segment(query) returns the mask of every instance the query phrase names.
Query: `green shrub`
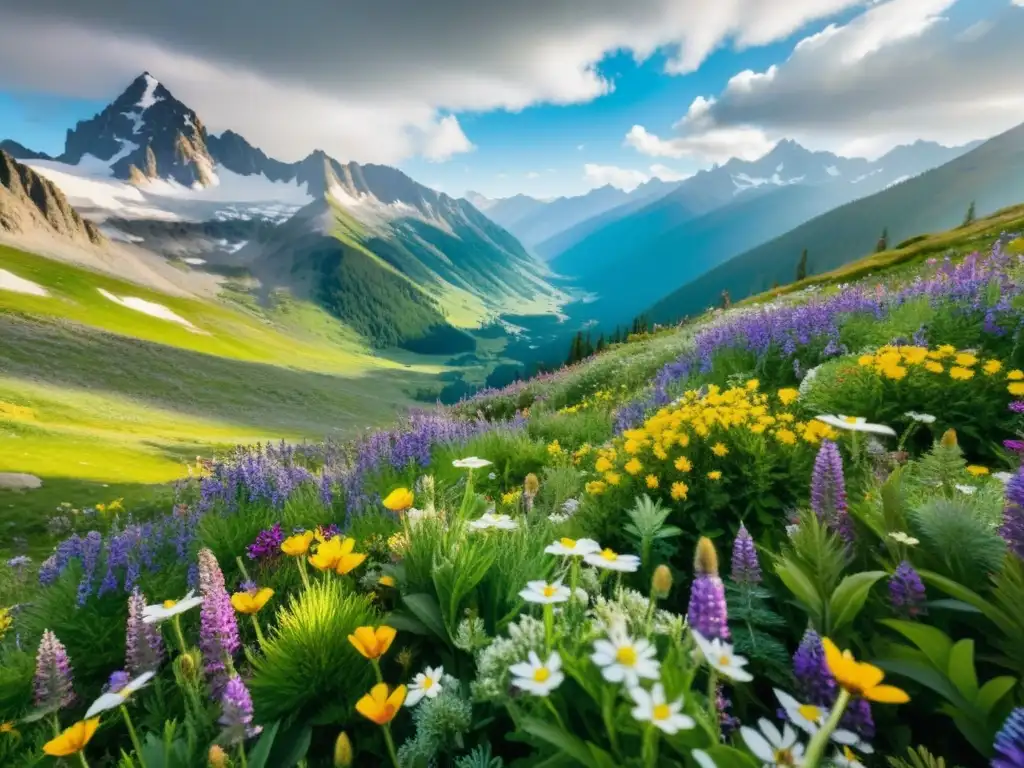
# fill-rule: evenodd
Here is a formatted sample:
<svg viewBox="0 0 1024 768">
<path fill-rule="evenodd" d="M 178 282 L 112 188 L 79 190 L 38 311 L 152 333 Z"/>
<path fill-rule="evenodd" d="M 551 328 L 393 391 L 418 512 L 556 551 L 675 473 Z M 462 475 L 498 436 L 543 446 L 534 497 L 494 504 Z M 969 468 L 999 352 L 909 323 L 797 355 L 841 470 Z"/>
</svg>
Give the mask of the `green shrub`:
<svg viewBox="0 0 1024 768">
<path fill-rule="evenodd" d="M 314 578 L 308 590 L 289 597 L 287 606 L 279 609 L 275 617 L 276 625 L 268 634 L 262 655 L 253 657 L 254 674 L 249 684 L 261 722 L 293 716 L 326 723 L 344 722 L 351 717 L 355 703 L 373 684 L 373 671 L 370 663 L 357 652 L 347 638 L 358 626 L 377 624 L 378 618 L 368 596 L 353 594 L 343 579 L 332 577 Z"/>
</svg>

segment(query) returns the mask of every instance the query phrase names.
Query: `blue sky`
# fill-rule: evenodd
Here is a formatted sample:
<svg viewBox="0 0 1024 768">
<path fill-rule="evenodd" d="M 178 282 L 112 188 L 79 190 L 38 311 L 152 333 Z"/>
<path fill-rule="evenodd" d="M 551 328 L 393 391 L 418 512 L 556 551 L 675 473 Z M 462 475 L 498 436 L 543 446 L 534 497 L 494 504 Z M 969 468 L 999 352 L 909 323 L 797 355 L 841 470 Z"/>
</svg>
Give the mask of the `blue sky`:
<svg viewBox="0 0 1024 768">
<path fill-rule="evenodd" d="M 715 38 L 717 47 L 688 75 L 666 74 L 666 65 L 677 49 L 669 43 L 638 65 L 625 42 L 598 58 L 597 72 L 615 85 L 612 92 L 590 98 L 575 77 L 594 59 L 586 54 L 520 76 L 507 95 L 490 99 L 487 91 L 508 85 L 510 62 L 495 60 L 491 79 L 472 96 L 459 97 L 479 86 L 473 68 L 443 60 L 452 46 L 440 43 L 429 52 L 439 62 L 417 60 L 421 83 L 388 74 L 387 66 L 410 44 L 379 37 L 379 80 L 370 90 L 345 79 L 319 86 L 315 97 L 271 82 L 265 72 L 252 74 L 251 95 L 238 87 L 239 70 L 189 57 L 173 48 L 173 30 L 167 29 L 168 45 L 148 50 L 142 43 L 96 42 L 93 51 L 78 38 L 73 63 L 55 61 L 52 75 L 33 69 L 31 82 L 10 79 L 20 74 L 3 63 L 25 34 L 0 37 L 0 136 L 52 154 L 61 152 L 66 129 L 101 110 L 141 69 L 149 69 L 217 131 L 231 127 L 279 159 L 293 160 L 320 146 L 340 158 L 397 164 L 418 181 L 458 196 L 471 189 L 494 198 L 520 193 L 543 197 L 578 194 L 607 181 L 628 186 L 652 175 L 684 176 L 710 164 L 714 158 L 693 149 L 686 141 L 710 142 L 749 150 L 789 135 L 813 148 L 856 154 L 876 152 L 919 137 L 951 143 L 989 136 L 1024 119 L 1023 79 L 997 57 L 1014 54 L 987 42 L 1008 26 L 1024 19 L 1024 0 L 875 0 L 846 0 L 842 14 L 798 16 L 785 35 L 738 51 L 732 39 L 744 33 L 758 38 L 758 30 L 739 19 Z M 443 161 L 428 161 L 407 137 L 431 132 L 447 114 L 455 114 L 460 132 Z M 697 97 L 715 97 L 710 123 L 674 128 Z M 546 104 L 543 96 L 524 98 L 534 106 L 509 110 L 520 91 L 541 93 L 562 87 L 572 90 L 567 105 Z M 752 89 L 731 89 L 729 79 L 746 69 L 762 74 L 775 64 L 779 76 Z M 623 141 L 635 124 L 654 137 L 652 148 L 642 152 Z M 935 61 L 955 61 L 964 56 L 961 90 Z M 894 72 L 908 68 L 903 89 L 884 93 L 886 65 Z M 536 19 L 535 51 L 548 56 L 548 21 Z M 821 44 L 793 52 L 800 40 L 837 29 L 841 33 L 820 35 Z M 804 6 L 838 7 L 845 0 L 802 0 Z M 183 27 L 180 38 L 197 47 L 193 30 Z M 771 104 L 787 104 L 787 115 L 773 114 Z M 220 77 L 226 90 L 203 90 Z M 425 88 L 436 90 L 417 104 L 414 97 Z M 530 35 L 522 32 L 524 57 L 530 49 Z M 588 20 L 582 16 L 576 24 L 584 38 Z M 52 43 L 49 50 L 69 49 L 72 43 Z M 860 51 L 856 60 L 842 59 L 852 48 Z M 461 100 L 468 104 L 451 112 L 445 107 Z"/>
</svg>

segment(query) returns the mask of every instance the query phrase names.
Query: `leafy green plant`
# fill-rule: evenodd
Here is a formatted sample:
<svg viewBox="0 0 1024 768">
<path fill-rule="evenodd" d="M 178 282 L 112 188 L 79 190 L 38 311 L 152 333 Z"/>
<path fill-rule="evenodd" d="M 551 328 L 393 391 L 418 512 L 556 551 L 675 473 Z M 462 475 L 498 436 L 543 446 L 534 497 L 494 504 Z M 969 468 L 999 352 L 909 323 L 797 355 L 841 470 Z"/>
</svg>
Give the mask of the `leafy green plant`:
<svg viewBox="0 0 1024 768">
<path fill-rule="evenodd" d="M 756 663 L 763 665 L 766 675 L 779 684 L 788 687 L 790 682 L 790 657 L 786 646 L 771 632 L 786 627 L 785 619 L 772 610 L 768 602 L 772 595 L 770 591 L 758 585 L 727 582 L 726 595 L 733 642 L 736 651 Z"/>
<path fill-rule="evenodd" d="M 351 593 L 340 578 L 313 579 L 308 590 L 289 597 L 288 604 L 276 613 L 276 626 L 269 633 L 261 655 L 253 658 L 254 675 L 249 684 L 261 720 L 275 719 L 299 713 L 313 721 L 323 718 L 331 723 L 349 717 L 356 701 L 369 687 L 373 678 L 371 667 L 356 651 L 347 639 L 356 627 L 375 624 L 377 618 L 368 597 Z"/>
<path fill-rule="evenodd" d="M 998 570 L 1006 547 L 997 530 L 987 521 L 973 516 L 971 502 L 958 499 L 936 498 L 911 511 L 912 530 L 921 540 L 920 551 L 930 568 L 971 588 L 976 588 L 984 584 L 989 573 Z"/>
<path fill-rule="evenodd" d="M 472 725 L 472 705 L 457 691 L 447 687 L 436 698 L 423 700 L 413 711 L 413 720 L 415 727 L 415 735 L 403 744 L 398 752 L 400 764 L 409 768 L 425 768 L 446 756 L 464 749 L 464 736 Z M 451 685 L 455 685 L 455 681 L 451 679 Z"/>
<path fill-rule="evenodd" d="M 657 546 L 662 551 L 658 554 L 668 555 L 672 553 L 666 545 L 667 540 L 680 536 L 683 530 L 676 526 L 665 523 L 672 510 L 662 506 L 659 501 L 653 501 L 647 494 L 636 498 L 634 506 L 627 512 L 630 522 L 625 524 L 624 531 L 634 541 L 640 552 L 641 562 L 647 576 L 651 575 L 656 564 L 652 556 Z"/>
<path fill-rule="evenodd" d="M 946 762 L 944 758 L 935 756 L 931 753 L 923 746 L 917 746 L 919 747 L 907 749 L 906 757 L 890 756 L 886 758 L 890 768 L 946 768 Z"/>
<path fill-rule="evenodd" d="M 1000 703 L 1018 682 L 1011 676 L 995 677 L 980 685 L 976 671 L 974 639 L 966 638 L 955 642 L 938 628 L 919 623 L 887 618 L 881 622 L 910 640 L 914 647 L 895 643 L 887 647 L 884 655 L 876 664 L 889 672 L 910 678 L 945 699 L 939 710 L 951 718 L 958 729 L 977 751 L 986 757 L 991 756 L 993 740 L 1006 714 Z"/>
<path fill-rule="evenodd" d="M 504 761 L 499 757 L 492 757 L 491 744 L 487 743 L 476 747 L 468 754 L 457 758 L 455 762 L 455 768 L 504 768 Z"/>
</svg>

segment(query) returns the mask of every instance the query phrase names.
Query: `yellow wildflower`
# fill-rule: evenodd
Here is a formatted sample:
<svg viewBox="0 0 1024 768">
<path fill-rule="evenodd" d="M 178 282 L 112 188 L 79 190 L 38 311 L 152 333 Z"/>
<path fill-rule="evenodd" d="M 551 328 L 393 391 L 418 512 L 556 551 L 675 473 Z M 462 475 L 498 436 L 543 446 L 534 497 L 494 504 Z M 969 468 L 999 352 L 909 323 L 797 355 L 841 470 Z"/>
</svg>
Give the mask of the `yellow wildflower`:
<svg viewBox="0 0 1024 768">
<path fill-rule="evenodd" d="M 637 458 L 633 458 L 624 465 L 624 470 L 629 474 L 635 476 L 644 469 L 642 464 Z"/>
<path fill-rule="evenodd" d="M 829 638 L 825 637 L 822 640 L 827 665 L 839 685 L 852 695 L 876 702 L 897 704 L 909 702 L 909 696 L 899 688 L 880 684 L 884 677 L 884 671 L 868 663 L 857 662 L 849 650 L 841 652 Z"/>
<path fill-rule="evenodd" d="M 79 721 L 66 729 L 60 734 L 46 743 L 42 748 L 45 754 L 57 757 L 67 757 L 81 752 L 90 741 L 98 727 L 100 721 L 98 717 L 87 720 Z"/>
<path fill-rule="evenodd" d="M 989 360 L 983 365 L 983 370 L 986 375 L 993 375 L 999 372 L 1002 367 L 1002 363 L 997 360 Z"/>
<path fill-rule="evenodd" d="M 900 380 L 906 377 L 907 373 L 907 369 L 905 367 L 897 365 L 889 366 L 882 369 L 881 373 L 887 378 L 894 380 Z"/>
<path fill-rule="evenodd" d="M 902 347 L 900 351 L 904 361 L 908 364 L 913 365 L 920 364 L 924 362 L 927 356 L 927 349 L 923 347 L 911 346 L 906 347 Z"/>
<path fill-rule="evenodd" d="M 956 366 L 950 368 L 949 373 L 950 377 L 955 380 L 968 380 L 972 378 L 975 372 L 972 369 Z"/>
<path fill-rule="evenodd" d="M 1014 369 L 1007 373 L 1007 379 L 1013 381 L 1019 381 L 1024 380 L 1024 372 L 1018 369 Z"/>
<path fill-rule="evenodd" d="M 253 592 L 245 591 L 239 592 L 231 595 L 230 602 L 237 612 L 248 615 L 252 615 L 259 612 L 274 594 L 274 590 L 267 588 L 262 588 Z"/>
<path fill-rule="evenodd" d="M 547 451 L 549 455 L 553 456 L 557 456 L 562 453 L 562 449 L 558 440 L 554 439 L 547 447 Z"/>
<path fill-rule="evenodd" d="M 747 381 L 745 386 L 748 391 L 756 391 L 760 385 L 759 380 L 756 379 L 752 379 Z"/>
<path fill-rule="evenodd" d="M 307 531 L 289 537 L 284 540 L 281 545 L 281 549 L 283 553 L 289 556 L 300 556 L 305 555 L 308 551 L 314 538 L 314 531 Z"/>
<path fill-rule="evenodd" d="M 720 480 L 722 476 L 722 471 L 715 470 L 707 473 L 707 477 L 709 480 L 716 481 Z"/>
<path fill-rule="evenodd" d="M 725 457 L 729 453 L 728 449 L 723 443 L 719 442 L 712 446 L 712 452 L 718 457 Z"/>
<path fill-rule="evenodd" d="M 361 655 L 370 660 L 376 660 L 382 657 L 390 647 L 397 633 L 395 629 L 386 625 L 376 627 L 364 626 L 356 628 L 353 633 L 347 637 L 349 641 Z"/>
<path fill-rule="evenodd" d="M 608 485 L 614 486 L 618 486 L 621 481 L 621 474 L 614 472 L 607 472 L 604 476 L 605 480 Z"/>
<path fill-rule="evenodd" d="M 412 507 L 414 500 L 414 494 L 408 488 L 397 488 L 390 493 L 382 502 L 384 507 L 393 512 L 400 512 L 408 509 Z"/>
<path fill-rule="evenodd" d="M 858 365 L 862 367 L 868 367 L 873 365 L 875 361 L 874 356 L 870 355 L 863 355 L 858 358 Z"/>
<path fill-rule="evenodd" d="M 969 465 L 966 467 L 966 471 L 973 476 L 977 477 L 989 474 L 990 470 L 986 467 L 978 465 Z"/>
<path fill-rule="evenodd" d="M 612 462 L 608 458 L 601 456 L 595 463 L 595 471 L 602 473 L 606 472 L 611 470 L 613 466 Z"/>
<path fill-rule="evenodd" d="M 955 356 L 955 361 L 958 366 L 967 367 L 973 366 L 978 363 L 978 359 L 975 355 L 968 353 L 960 353 Z"/>
<path fill-rule="evenodd" d="M 682 482 L 674 482 L 671 487 L 671 498 L 678 501 L 687 499 L 688 490 L 689 490 L 687 485 Z"/>
<path fill-rule="evenodd" d="M 595 496 L 600 495 L 605 492 L 607 486 L 605 482 L 598 480 L 586 483 L 585 488 L 586 493 Z"/>
<path fill-rule="evenodd" d="M 754 424 L 749 427 L 750 431 L 755 434 L 760 434 L 764 433 L 766 429 L 766 425 L 759 423 L 758 424 Z"/>
<path fill-rule="evenodd" d="M 799 398 L 799 390 L 792 388 L 786 388 L 778 390 L 777 395 L 781 403 L 785 406 L 787 406 Z"/>
<path fill-rule="evenodd" d="M 653 474 L 648 474 L 645 479 L 645 482 L 648 489 L 657 489 L 659 485 L 659 480 L 657 476 Z"/>
<path fill-rule="evenodd" d="M 927 361 L 924 366 L 927 371 L 934 373 L 939 374 L 943 373 L 944 369 L 943 365 L 937 362 L 933 361 Z"/>
<path fill-rule="evenodd" d="M 366 554 L 353 552 L 356 541 L 352 538 L 344 538 L 337 536 L 318 546 L 316 553 L 309 558 L 309 563 L 320 571 L 333 570 L 341 575 L 345 575 L 360 565 L 366 559 Z"/>
<path fill-rule="evenodd" d="M 378 584 L 382 586 L 393 588 L 396 586 L 396 581 L 394 577 L 390 575 L 383 575 L 378 579 Z"/>
<path fill-rule="evenodd" d="M 1024 382 L 1020 382 L 1014 381 L 1009 384 L 1007 388 L 1010 394 L 1016 396 L 1024 396 Z"/>
<path fill-rule="evenodd" d="M 675 460 L 674 466 L 677 470 L 684 473 L 692 471 L 692 462 L 685 456 L 681 456 Z"/>
<path fill-rule="evenodd" d="M 788 429 L 779 429 L 775 434 L 776 439 L 777 439 L 784 444 L 789 445 L 794 445 L 796 442 L 796 434 L 792 431 Z"/>
<path fill-rule="evenodd" d="M 384 726 L 391 722 L 397 714 L 405 700 L 407 692 L 406 686 L 402 685 L 397 686 L 394 691 L 390 693 L 387 683 L 378 683 L 356 703 L 356 710 L 366 718 L 379 725 Z"/>
</svg>

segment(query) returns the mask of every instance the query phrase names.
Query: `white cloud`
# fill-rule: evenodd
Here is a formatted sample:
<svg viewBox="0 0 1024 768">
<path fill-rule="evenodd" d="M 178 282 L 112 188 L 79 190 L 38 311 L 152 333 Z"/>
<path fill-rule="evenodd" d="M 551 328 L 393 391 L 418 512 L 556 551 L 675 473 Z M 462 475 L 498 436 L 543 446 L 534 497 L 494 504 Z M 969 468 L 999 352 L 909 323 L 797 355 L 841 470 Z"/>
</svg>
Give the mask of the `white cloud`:
<svg viewBox="0 0 1024 768">
<path fill-rule="evenodd" d="M 690 135 L 677 136 L 665 139 L 649 132 L 643 126 L 635 125 L 626 136 L 625 143 L 647 156 L 680 159 L 690 157 L 704 162 L 721 163 L 733 157 L 749 160 L 757 159 L 769 151 L 776 144 L 763 131 L 755 127 L 743 126 L 732 128 L 712 128 Z"/>
<path fill-rule="evenodd" d="M 472 151 L 475 147 L 464 134 L 457 119 L 453 114 L 444 117 L 439 121 L 428 126 L 422 148 L 422 154 L 426 159 L 436 162 L 446 161 L 456 154 Z"/>
<path fill-rule="evenodd" d="M 683 181 L 695 174 L 680 172 L 661 164 L 652 164 L 650 168 L 651 175 L 667 182 Z"/>
<path fill-rule="evenodd" d="M 401 0 L 372 4 L 343 0 L 304 0 L 300 8 L 259 0 L 218 0 L 217 17 L 236 21 L 229 24 L 196 24 L 210 8 L 198 0 L 152 0 L 142 3 L 108 0 L 77 4 L 61 0 L 5 0 L 4 21 L 0 28 L 0 86 L 71 96 L 108 99 L 143 69 L 151 70 L 174 94 L 198 111 L 213 131 L 233 128 L 274 156 L 293 161 L 318 146 L 343 160 L 393 162 L 416 153 L 440 159 L 472 146 L 446 115 L 460 111 L 517 110 L 538 103 L 569 104 L 589 101 L 614 89 L 597 68 L 605 55 L 625 49 L 642 61 L 661 49 L 669 53 L 669 72 L 692 72 L 716 47 L 762 45 L 789 35 L 809 22 L 864 3 L 868 0 L 793 0 L 770 4 L 760 0 L 555 0 L 544 4 Z"/>
<path fill-rule="evenodd" d="M 536 179 L 540 177 L 540 173 L 539 173 L 535 171 L 531 171 L 527 173 L 526 174 L 526 178 L 529 179 Z"/>
<path fill-rule="evenodd" d="M 584 179 L 593 188 L 604 186 L 609 184 L 625 191 L 630 192 L 641 184 L 649 180 L 649 176 L 642 171 L 612 166 L 587 163 L 584 167 Z"/>
<path fill-rule="evenodd" d="M 663 139 L 636 125 L 626 137 L 627 143 L 649 156 L 680 157 L 696 152 L 710 159 L 731 147 L 757 154 L 781 137 L 794 137 L 812 149 L 829 149 L 841 154 L 875 157 L 902 143 L 925 139 L 951 145 L 993 135 L 1024 121 L 1024 67 L 1020 65 L 1019 42 L 1024 34 L 1024 14 L 1005 5 L 993 17 L 958 25 L 945 16 L 957 0 L 883 0 L 844 25 L 832 24 L 799 42 L 788 59 L 761 73 L 746 71 L 733 76 L 719 95 L 695 98 L 686 115 L 674 126 L 679 134 Z"/>
</svg>

